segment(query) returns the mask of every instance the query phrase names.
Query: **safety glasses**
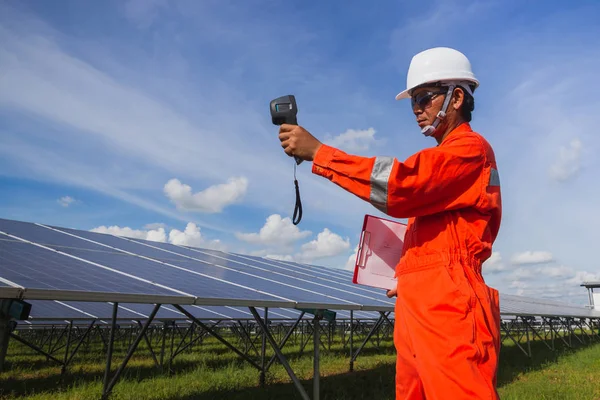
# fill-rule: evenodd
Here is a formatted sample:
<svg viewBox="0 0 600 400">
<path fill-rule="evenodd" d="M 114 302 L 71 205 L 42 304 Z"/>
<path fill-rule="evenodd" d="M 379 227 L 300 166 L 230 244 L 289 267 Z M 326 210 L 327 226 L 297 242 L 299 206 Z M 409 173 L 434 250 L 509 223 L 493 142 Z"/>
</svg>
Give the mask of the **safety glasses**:
<svg viewBox="0 0 600 400">
<path fill-rule="evenodd" d="M 429 104 L 437 95 L 444 94 L 446 93 L 446 90 L 441 90 L 439 91 L 426 91 L 420 92 L 416 95 L 411 97 L 411 104 L 413 108 L 417 105 L 421 108 L 423 108 Z"/>
</svg>

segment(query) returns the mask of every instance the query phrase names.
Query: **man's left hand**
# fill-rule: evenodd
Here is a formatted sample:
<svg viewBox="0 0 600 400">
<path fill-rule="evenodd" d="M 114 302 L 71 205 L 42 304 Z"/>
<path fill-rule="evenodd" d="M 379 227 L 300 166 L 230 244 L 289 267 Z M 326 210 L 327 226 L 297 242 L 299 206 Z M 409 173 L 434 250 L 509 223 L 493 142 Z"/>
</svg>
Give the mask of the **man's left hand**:
<svg viewBox="0 0 600 400">
<path fill-rule="evenodd" d="M 306 130 L 299 125 L 281 124 L 279 132 L 279 138 L 281 142 L 281 145 L 287 155 L 297 157 L 303 160 L 312 161 L 319 148 L 321 147 L 322 143 Z"/>
</svg>

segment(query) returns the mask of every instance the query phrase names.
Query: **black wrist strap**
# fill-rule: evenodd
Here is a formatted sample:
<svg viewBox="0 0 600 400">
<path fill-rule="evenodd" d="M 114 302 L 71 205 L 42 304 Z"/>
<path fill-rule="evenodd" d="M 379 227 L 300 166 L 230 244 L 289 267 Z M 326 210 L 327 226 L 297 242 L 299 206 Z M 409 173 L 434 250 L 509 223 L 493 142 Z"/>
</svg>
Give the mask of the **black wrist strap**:
<svg viewBox="0 0 600 400">
<path fill-rule="evenodd" d="M 302 215 L 302 207 L 299 189 L 299 185 L 297 180 L 296 177 L 296 163 L 294 163 L 294 180 L 296 195 L 296 202 L 293 217 L 293 224 L 296 225 L 301 221 Z"/>
</svg>

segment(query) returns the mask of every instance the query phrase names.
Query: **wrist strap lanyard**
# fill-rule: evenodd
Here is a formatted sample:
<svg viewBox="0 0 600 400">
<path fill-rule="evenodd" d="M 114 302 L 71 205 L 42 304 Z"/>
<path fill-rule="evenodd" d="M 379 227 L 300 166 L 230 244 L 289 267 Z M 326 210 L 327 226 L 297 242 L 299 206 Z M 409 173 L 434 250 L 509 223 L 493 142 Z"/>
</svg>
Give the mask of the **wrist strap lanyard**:
<svg viewBox="0 0 600 400">
<path fill-rule="evenodd" d="M 299 189 L 299 186 L 298 181 L 296 177 L 296 164 L 294 161 L 294 180 L 296 195 L 296 200 L 295 207 L 293 215 L 293 224 L 296 225 L 301 221 L 302 215 L 302 207 Z"/>
</svg>

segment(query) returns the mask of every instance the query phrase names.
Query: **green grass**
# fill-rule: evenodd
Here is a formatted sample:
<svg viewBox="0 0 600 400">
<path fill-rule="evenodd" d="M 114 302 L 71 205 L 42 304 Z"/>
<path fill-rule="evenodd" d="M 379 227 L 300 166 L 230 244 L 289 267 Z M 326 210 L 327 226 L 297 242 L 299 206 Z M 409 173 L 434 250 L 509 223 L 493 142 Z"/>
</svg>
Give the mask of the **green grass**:
<svg viewBox="0 0 600 400">
<path fill-rule="evenodd" d="M 156 367 L 143 341 L 113 391 L 112 400 L 153 399 L 184 400 L 233 399 L 296 399 L 300 398 L 283 367 L 276 361 L 266 376 L 266 388 L 259 387 L 259 372 L 216 340 L 209 338 L 191 352 L 181 353 L 173 362 L 171 374 Z M 575 349 L 568 349 L 557 341 L 557 350 L 552 352 L 542 343 L 532 343 L 533 358 L 529 359 L 517 347 L 507 342 L 501 353 L 499 380 L 499 392 L 502 399 L 600 399 L 600 344 L 581 346 Z M 9 350 L 7 371 L 0 375 L 0 399 L 57 400 L 98 399 L 102 391 L 105 357 L 99 344 L 80 350 L 65 374 L 61 376 L 61 367 L 13 340 Z M 348 349 L 344 351 L 338 337 L 330 350 L 321 350 L 321 399 L 394 399 L 394 367 L 395 355 L 391 339 L 383 340 L 380 349 L 369 343 L 357 359 L 353 372 L 349 372 Z M 303 355 L 299 355 L 299 346 L 291 344 L 284 352 L 308 393 L 312 398 L 312 342 L 309 342 Z M 111 371 L 117 369 L 126 352 L 125 344 L 117 343 Z M 361 342 L 355 340 L 355 348 Z"/>
</svg>

